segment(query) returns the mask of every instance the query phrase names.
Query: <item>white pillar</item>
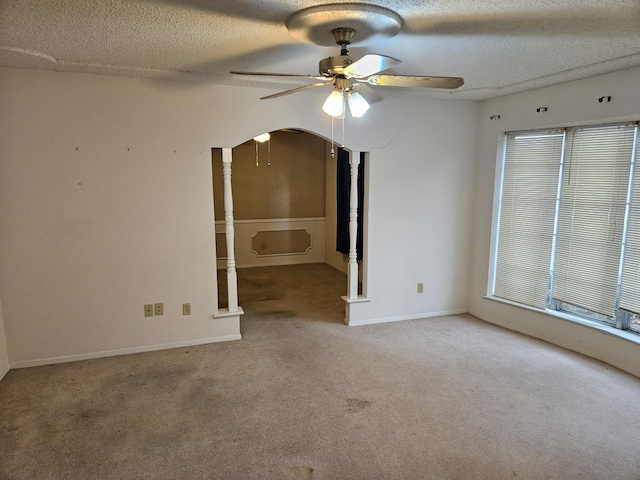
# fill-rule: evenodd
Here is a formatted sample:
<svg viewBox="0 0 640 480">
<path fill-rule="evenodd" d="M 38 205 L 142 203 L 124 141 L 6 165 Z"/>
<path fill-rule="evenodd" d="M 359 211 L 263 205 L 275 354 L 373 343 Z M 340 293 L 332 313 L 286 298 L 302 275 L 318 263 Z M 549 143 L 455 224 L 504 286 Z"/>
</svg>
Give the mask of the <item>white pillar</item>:
<svg viewBox="0 0 640 480">
<path fill-rule="evenodd" d="M 358 205 L 358 168 L 360 161 L 360 152 L 353 151 L 350 156 L 350 207 L 349 230 L 350 245 L 348 259 L 348 288 L 347 295 L 348 299 L 356 299 L 358 296 L 358 275 L 357 252 L 357 241 L 358 219 L 357 211 Z"/>
<path fill-rule="evenodd" d="M 224 187 L 225 232 L 227 252 L 227 277 L 228 299 L 228 309 L 229 313 L 238 311 L 237 278 L 234 247 L 234 228 L 233 205 L 233 200 L 231 178 L 232 148 L 222 148 L 222 159 Z"/>
</svg>

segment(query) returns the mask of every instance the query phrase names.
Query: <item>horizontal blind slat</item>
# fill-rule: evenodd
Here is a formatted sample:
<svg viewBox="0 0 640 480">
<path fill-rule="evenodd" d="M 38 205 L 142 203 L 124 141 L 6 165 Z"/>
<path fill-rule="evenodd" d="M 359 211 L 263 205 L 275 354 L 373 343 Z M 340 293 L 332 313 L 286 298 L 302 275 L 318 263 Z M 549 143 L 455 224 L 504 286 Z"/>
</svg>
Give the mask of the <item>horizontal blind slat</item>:
<svg viewBox="0 0 640 480">
<path fill-rule="evenodd" d="M 540 308 L 545 308 L 549 282 L 550 260 L 561 152 L 564 135 L 560 132 L 543 134 L 536 132 L 531 134 L 523 134 L 508 137 L 505 153 L 498 237 L 496 269 L 493 296 Z"/>
<path fill-rule="evenodd" d="M 619 270 L 631 158 L 634 126 L 606 126 L 577 128 L 568 137 L 568 148 L 566 156 L 559 210 L 559 223 L 554 270 L 553 298 L 601 314 L 611 316 L 615 314 Z"/>
</svg>

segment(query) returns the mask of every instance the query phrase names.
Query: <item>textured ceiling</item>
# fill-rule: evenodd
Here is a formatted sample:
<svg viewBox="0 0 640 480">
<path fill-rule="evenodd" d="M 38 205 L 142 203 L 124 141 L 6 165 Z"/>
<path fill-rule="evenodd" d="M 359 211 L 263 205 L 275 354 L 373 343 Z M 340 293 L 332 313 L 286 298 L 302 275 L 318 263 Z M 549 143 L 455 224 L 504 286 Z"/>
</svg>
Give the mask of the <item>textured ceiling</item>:
<svg viewBox="0 0 640 480">
<path fill-rule="evenodd" d="M 288 31 L 284 22 L 299 9 L 326 3 L 359 3 L 355 2 L 293 0 L 0 0 L 0 66 L 143 77 L 147 78 L 268 87 L 275 91 L 306 83 L 299 80 L 258 79 L 231 75 L 229 70 L 243 70 L 317 74 L 319 59 L 340 53 L 338 47 L 324 47 L 298 41 Z M 403 89 L 380 87 L 383 95 L 420 95 L 438 98 L 465 99 L 485 99 L 640 65 L 640 0 L 426 0 L 372 0 L 368 3 L 392 9 L 402 17 L 402 29 L 396 37 L 357 43 L 355 38 L 349 54 L 354 58 L 370 52 L 393 56 L 403 61 L 389 73 L 416 75 L 461 76 L 466 85 L 455 91 Z"/>
</svg>

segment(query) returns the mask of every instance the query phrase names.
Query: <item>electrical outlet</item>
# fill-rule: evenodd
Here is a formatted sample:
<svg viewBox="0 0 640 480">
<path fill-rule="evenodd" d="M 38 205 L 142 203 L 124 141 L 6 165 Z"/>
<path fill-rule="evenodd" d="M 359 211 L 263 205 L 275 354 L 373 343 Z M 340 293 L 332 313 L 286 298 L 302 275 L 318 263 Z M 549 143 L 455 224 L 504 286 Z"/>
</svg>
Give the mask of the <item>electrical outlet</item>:
<svg viewBox="0 0 640 480">
<path fill-rule="evenodd" d="M 422 283 L 418 283 L 417 286 L 417 293 L 424 293 L 424 284 Z"/>
<path fill-rule="evenodd" d="M 154 313 L 156 316 L 163 315 L 163 303 L 155 303 L 154 306 Z"/>
<path fill-rule="evenodd" d="M 145 304 L 144 307 L 144 313 L 145 317 L 150 317 L 154 315 L 154 305 L 152 304 Z"/>
<path fill-rule="evenodd" d="M 183 303 L 182 305 L 183 315 L 191 315 L 191 304 L 189 303 Z"/>
</svg>

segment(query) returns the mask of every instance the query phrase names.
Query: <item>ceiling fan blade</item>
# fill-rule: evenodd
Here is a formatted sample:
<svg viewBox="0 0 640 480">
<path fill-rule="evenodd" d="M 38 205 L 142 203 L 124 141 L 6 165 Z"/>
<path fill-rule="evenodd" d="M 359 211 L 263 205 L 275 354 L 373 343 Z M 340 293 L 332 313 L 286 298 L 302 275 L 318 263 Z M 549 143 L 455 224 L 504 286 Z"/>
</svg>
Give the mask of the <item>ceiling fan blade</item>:
<svg viewBox="0 0 640 480">
<path fill-rule="evenodd" d="M 315 83 L 299 87 L 274 94 L 263 97 L 260 99 L 270 99 L 294 93 L 310 88 L 329 85 L 329 83 L 325 83 L 319 82 L 320 83 Z"/>
<path fill-rule="evenodd" d="M 334 78 L 330 77 L 318 76 L 299 74 L 276 73 L 264 72 L 258 72 L 236 71 L 230 71 L 231 74 L 251 76 L 260 76 L 283 77 L 290 77 L 307 78 L 321 80 L 328 82 L 332 82 Z"/>
<path fill-rule="evenodd" d="M 352 77 L 358 78 L 367 77 L 392 67 L 400 62 L 400 60 L 387 56 L 375 54 L 366 54 L 358 60 L 349 65 L 343 70 L 348 79 Z"/>
<path fill-rule="evenodd" d="M 412 87 L 417 88 L 433 88 L 454 89 L 464 85 L 464 80 L 459 77 L 414 76 L 398 75 L 374 75 L 365 80 L 368 84 L 376 86 Z"/>
</svg>

